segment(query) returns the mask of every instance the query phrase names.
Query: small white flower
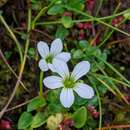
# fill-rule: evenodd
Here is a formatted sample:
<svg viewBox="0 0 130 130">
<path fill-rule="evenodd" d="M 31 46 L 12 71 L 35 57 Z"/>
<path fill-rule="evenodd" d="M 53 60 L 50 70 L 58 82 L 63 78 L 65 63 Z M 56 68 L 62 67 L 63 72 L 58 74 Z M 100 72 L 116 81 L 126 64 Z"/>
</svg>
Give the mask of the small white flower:
<svg viewBox="0 0 130 130">
<path fill-rule="evenodd" d="M 83 98 L 88 99 L 92 98 L 94 96 L 94 92 L 93 88 L 86 84 L 82 83 L 81 84 L 78 80 L 87 73 L 90 69 L 90 63 L 87 61 L 83 61 L 77 64 L 73 70 L 71 74 L 66 63 L 55 59 L 53 62 L 54 62 L 55 69 L 56 71 L 60 76 L 61 77 L 55 76 L 49 76 L 43 80 L 45 86 L 51 89 L 54 89 L 63 87 L 62 91 L 61 89 L 60 100 L 61 102 L 64 107 L 68 108 L 73 104 L 74 100 L 74 92 L 72 91 L 75 91 L 79 96 Z"/>
<path fill-rule="evenodd" d="M 50 69 L 51 71 L 55 71 L 54 68 L 53 60 L 56 59 L 66 62 L 70 60 L 71 56 L 70 53 L 65 52 L 61 52 L 63 48 L 63 45 L 61 40 L 57 38 L 57 39 L 54 40 L 51 45 L 50 50 L 49 49 L 49 45 L 48 47 L 47 43 L 42 41 L 38 42 L 37 47 L 38 51 L 42 58 L 39 62 L 39 66 L 42 71 L 46 71 Z"/>
</svg>

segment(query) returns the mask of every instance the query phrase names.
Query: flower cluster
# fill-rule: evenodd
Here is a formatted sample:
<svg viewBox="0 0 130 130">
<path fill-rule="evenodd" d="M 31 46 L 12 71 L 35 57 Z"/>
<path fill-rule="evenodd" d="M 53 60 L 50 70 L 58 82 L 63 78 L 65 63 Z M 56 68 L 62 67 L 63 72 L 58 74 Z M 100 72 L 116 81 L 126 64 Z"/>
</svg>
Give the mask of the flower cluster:
<svg viewBox="0 0 130 130">
<path fill-rule="evenodd" d="M 49 51 L 49 48 L 47 44 L 47 43 L 41 41 L 39 42 L 37 47 L 38 49 L 38 51 L 42 58 L 39 63 L 39 66 L 42 71 L 46 71 L 50 69 L 53 73 L 54 72 L 58 74 L 58 76 L 49 76 L 44 79 L 43 82 L 46 87 L 52 89 L 62 88 L 60 95 L 60 99 L 61 103 L 65 108 L 69 108 L 74 102 L 74 92 L 76 92 L 79 96 L 83 98 L 88 99 L 92 98 L 94 95 L 94 93 L 93 88 L 88 85 L 84 83 L 79 82 L 79 79 L 83 76 L 87 74 L 90 69 L 90 63 L 87 61 L 82 61 L 75 66 L 72 72 L 69 72 L 69 67 L 68 69 L 67 63 L 70 59 L 71 57 L 70 53 L 66 52 L 61 52 L 63 48 L 63 45 L 60 39 L 55 39 L 52 43 Z"/>
</svg>

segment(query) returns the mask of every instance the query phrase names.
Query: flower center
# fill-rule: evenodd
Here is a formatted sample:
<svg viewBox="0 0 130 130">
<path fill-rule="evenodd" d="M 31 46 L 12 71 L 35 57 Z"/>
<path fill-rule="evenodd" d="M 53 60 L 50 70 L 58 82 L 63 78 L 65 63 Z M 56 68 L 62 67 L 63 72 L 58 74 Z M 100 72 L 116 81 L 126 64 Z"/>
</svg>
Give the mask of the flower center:
<svg viewBox="0 0 130 130">
<path fill-rule="evenodd" d="M 75 86 L 75 82 L 73 78 L 72 77 L 68 77 L 64 79 L 66 80 L 63 81 L 63 83 L 66 89 L 67 88 L 73 88 Z"/>
<path fill-rule="evenodd" d="M 53 56 L 54 55 L 50 54 L 46 57 L 46 62 L 49 63 L 51 63 L 52 65 Z"/>
</svg>

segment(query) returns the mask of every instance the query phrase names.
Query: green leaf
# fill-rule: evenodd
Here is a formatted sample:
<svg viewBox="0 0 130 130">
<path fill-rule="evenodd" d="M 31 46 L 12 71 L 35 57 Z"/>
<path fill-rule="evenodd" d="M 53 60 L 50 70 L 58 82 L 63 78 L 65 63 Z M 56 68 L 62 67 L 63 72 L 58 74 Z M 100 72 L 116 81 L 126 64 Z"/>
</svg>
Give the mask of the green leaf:
<svg viewBox="0 0 130 130">
<path fill-rule="evenodd" d="M 87 119 L 88 117 L 87 122 L 87 124 L 90 128 L 91 126 L 93 130 L 97 125 L 99 123 L 95 120 L 88 114 L 88 115 Z"/>
<path fill-rule="evenodd" d="M 124 14 L 125 19 L 126 19 L 130 20 L 130 12 L 128 12 Z"/>
<path fill-rule="evenodd" d="M 69 28 L 72 27 L 73 23 L 72 22 L 72 18 L 69 16 L 62 16 L 61 21 L 62 23 L 65 28 Z"/>
<path fill-rule="evenodd" d="M 84 126 L 87 118 L 87 111 L 85 107 L 82 107 L 79 109 L 73 114 L 72 119 L 73 119 L 75 123 L 75 127 L 78 128 L 80 128 Z"/>
<path fill-rule="evenodd" d="M 4 53 L 7 60 L 8 59 L 11 57 L 12 53 L 11 51 L 7 51 Z"/>
<path fill-rule="evenodd" d="M 48 10 L 47 14 L 52 15 L 62 14 L 64 11 L 64 9 L 59 5 L 61 4 L 58 4 L 53 6 Z"/>
<path fill-rule="evenodd" d="M 59 26 L 56 32 L 56 36 L 55 34 L 56 38 L 60 38 L 60 39 L 64 40 L 65 37 L 68 36 L 69 32 L 64 26 Z"/>
<path fill-rule="evenodd" d="M 83 49 L 87 47 L 88 41 L 84 40 L 80 40 L 82 41 L 79 41 L 79 46 Z"/>
<path fill-rule="evenodd" d="M 98 100 L 97 96 L 95 96 L 91 99 L 87 101 L 89 102 L 86 104 L 93 106 L 97 106 L 98 104 Z"/>
<path fill-rule="evenodd" d="M 33 48 L 29 48 L 28 51 L 28 53 L 32 58 L 35 54 L 35 49 Z"/>
<path fill-rule="evenodd" d="M 72 57 L 75 59 L 79 59 L 83 58 L 84 54 L 83 53 L 80 49 L 76 49 L 78 50 L 73 51 Z"/>
<path fill-rule="evenodd" d="M 75 100 L 74 105 L 80 106 L 80 107 L 86 104 L 87 104 L 88 100 L 87 100 L 83 98 L 82 98 L 76 94 L 75 93 L 75 98 L 76 102 Z"/>
<path fill-rule="evenodd" d="M 27 34 L 23 32 L 21 34 L 21 39 L 26 40 L 27 38 Z"/>
<path fill-rule="evenodd" d="M 43 112 L 39 112 L 34 116 L 31 126 L 33 128 L 37 128 L 41 126 L 46 122 L 46 118 Z"/>
<path fill-rule="evenodd" d="M 54 113 L 60 113 L 62 111 L 62 107 L 61 104 L 54 103 L 50 103 L 48 106 L 49 111 L 53 114 Z"/>
<path fill-rule="evenodd" d="M 33 128 L 29 127 L 29 128 L 23 130 L 33 130 Z"/>
<path fill-rule="evenodd" d="M 33 117 L 32 117 L 31 113 L 25 112 L 23 112 L 19 119 L 18 124 L 18 129 L 25 129 L 29 127 L 31 125 Z"/>
<path fill-rule="evenodd" d="M 61 89 L 57 90 L 49 91 L 47 97 L 47 101 L 50 103 L 54 103 L 55 104 L 59 103 L 59 98 L 58 98 L 60 90 Z"/>
<path fill-rule="evenodd" d="M 83 10 L 84 8 L 84 0 L 71 0 L 68 2 L 68 6 L 71 6 L 69 7 L 74 8 L 78 10 Z"/>
<path fill-rule="evenodd" d="M 44 98 L 36 97 L 38 98 L 34 98 L 27 106 L 27 111 L 30 112 L 37 109 L 37 108 L 42 107 L 46 105 L 46 102 Z"/>
</svg>

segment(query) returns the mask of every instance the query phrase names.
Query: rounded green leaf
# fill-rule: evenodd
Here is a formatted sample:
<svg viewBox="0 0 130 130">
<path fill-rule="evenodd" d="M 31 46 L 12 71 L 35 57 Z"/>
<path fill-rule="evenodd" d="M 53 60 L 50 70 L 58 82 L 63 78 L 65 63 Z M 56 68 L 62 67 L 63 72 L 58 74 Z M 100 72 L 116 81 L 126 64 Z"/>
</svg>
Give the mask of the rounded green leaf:
<svg viewBox="0 0 130 130">
<path fill-rule="evenodd" d="M 79 59 L 83 58 L 84 54 L 83 53 L 80 49 L 78 49 L 74 51 L 72 55 L 73 58 L 75 59 Z"/>
<path fill-rule="evenodd" d="M 56 38 L 60 38 L 60 39 L 64 40 L 65 37 L 69 35 L 69 31 L 62 25 L 60 25 L 57 29 L 55 36 Z"/>
<path fill-rule="evenodd" d="M 124 13 L 124 17 L 129 20 L 130 20 L 130 13 L 126 13 L 125 15 Z"/>
<path fill-rule="evenodd" d="M 29 56 L 33 57 L 35 54 L 35 49 L 31 47 L 31 48 L 28 49 L 28 52 Z"/>
<path fill-rule="evenodd" d="M 79 46 L 83 49 L 85 49 L 89 43 L 87 42 L 89 41 L 84 40 L 80 40 L 79 42 Z"/>
<path fill-rule="evenodd" d="M 78 10 L 83 10 L 85 6 L 84 5 L 84 0 L 69 0 L 71 1 L 67 1 L 69 2 L 67 3 L 69 7 L 74 8 Z"/>
<path fill-rule="evenodd" d="M 73 114 L 72 119 L 73 119 L 75 123 L 75 127 L 78 128 L 80 128 L 84 126 L 87 118 L 87 111 L 85 107 L 82 107 L 79 109 Z"/>
<path fill-rule="evenodd" d="M 23 130 L 34 130 L 34 129 L 30 127 L 26 129 Z"/>
<path fill-rule="evenodd" d="M 64 12 L 64 9 L 58 4 L 53 6 L 48 10 L 47 14 L 48 13 L 50 15 L 55 15 L 60 14 Z"/>
<path fill-rule="evenodd" d="M 72 27 L 73 23 L 72 22 L 72 18 L 69 16 L 62 16 L 61 21 L 62 23 L 65 28 L 69 28 Z"/>
<path fill-rule="evenodd" d="M 18 124 L 18 129 L 25 129 L 29 127 L 31 125 L 33 117 L 32 117 L 31 113 L 25 112 L 23 112 L 19 119 Z"/>
<path fill-rule="evenodd" d="M 34 98 L 27 106 L 27 111 L 30 112 L 37 109 L 37 108 L 42 107 L 46 105 L 46 102 L 44 98 L 36 97 L 38 98 Z"/>
<path fill-rule="evenodd" d="M 31 126 L 33 128 L 37 128 L 41 126 L 46 122 L 46 118 L 43 112 L 39 112 L 34 116 Z"/>
</svg>

